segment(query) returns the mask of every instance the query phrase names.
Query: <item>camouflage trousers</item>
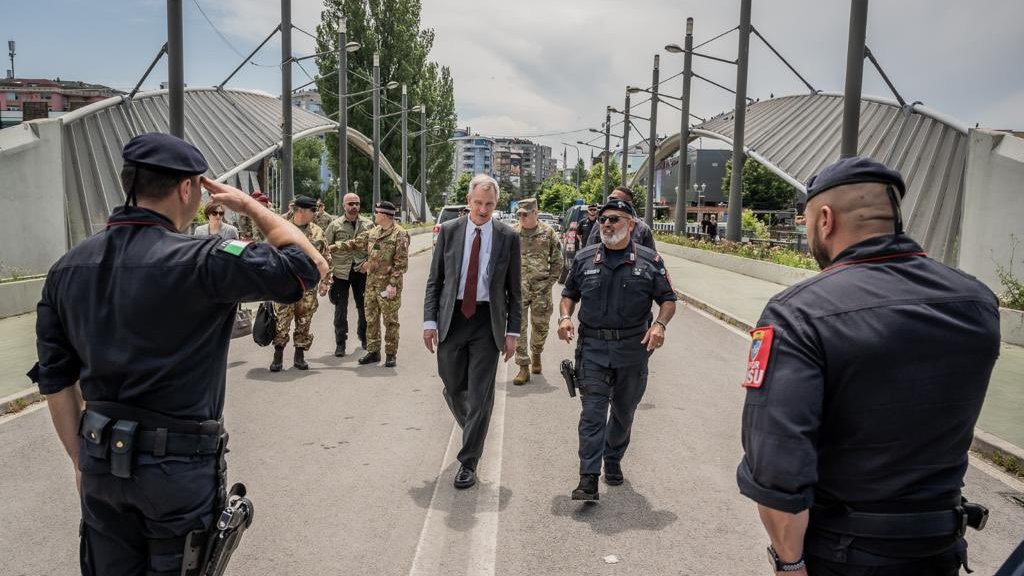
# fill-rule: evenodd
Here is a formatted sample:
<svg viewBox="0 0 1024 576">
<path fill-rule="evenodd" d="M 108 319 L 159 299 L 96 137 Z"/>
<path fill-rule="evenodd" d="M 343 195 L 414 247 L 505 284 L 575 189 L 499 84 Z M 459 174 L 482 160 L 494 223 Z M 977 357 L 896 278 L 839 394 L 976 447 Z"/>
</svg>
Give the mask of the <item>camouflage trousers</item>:
<svg viewBox="0 0 1024 576">
<path fill-rule="evenodd" d="M 530 365 L 530 357 L 527 352 L 527 346 L 531 354 L 541 355 L 548 335 L 550 318 L 553 311 L 553 306 L 551 292 L 551 285 L 546 281 L 522 285 L 522 321 L 521 334 L 517 341 L 516 358 L 516 363 L 521 366 Z M 530 328 L 528 335 L 527 326 L 528 319 Z"/>
<path fill-rule="evenodd" d="M 388 355 L 396 354 L 399 342 L 399 311 L 401 304 L 401 291 L 398 292 L 394 298 L 386 299 L 380 296 L 381 290 L 372 290 L 368 287 L 364 297 L 364 304 L 366 324 L 366 352 L 379 352 L 381 348 L 381 323 L 383 319 L 384 329 L 384 352 Z"/>
<path fill-rule="evenodd" d="M 312 318 L 318 307 L 318 299 L 316 289 L 305 292 L 302 299 L 293 304 L 273 304 L 277 316 L 276 333 L 272 343 L 276 347 L 283 347 L 289 342 L 289 331 L 293 318 L 295 322 L 294 337 L 294 344 L 297 349 L 309 350 L 313 341 L 313 336 L 310 330 Z"/>
</svg>

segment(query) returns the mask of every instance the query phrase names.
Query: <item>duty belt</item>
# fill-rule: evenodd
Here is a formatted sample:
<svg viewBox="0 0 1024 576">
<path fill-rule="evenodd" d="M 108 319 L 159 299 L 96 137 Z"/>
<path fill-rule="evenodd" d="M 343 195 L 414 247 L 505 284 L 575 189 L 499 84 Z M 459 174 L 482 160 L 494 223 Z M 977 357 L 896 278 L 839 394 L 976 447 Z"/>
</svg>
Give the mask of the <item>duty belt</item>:
<svg viewBox="0 0 1024 576">
<path fill-rule="evenodd" d="M 980 530 L 984 528 L 987 520 L 988 511 L 982 506 L 964 501 L 962 504 L 951 509 L 935 511 L 903 513 L 880 513 L 837 510 L 815 505 L 810 511 L 810 527 L 853 537 L 897 540 L 930 538 L 956 535 L 962 537 L 968 526 Z"/>
<path fill-rule="evenodd" d="M 618 329 L 596 328 L 581 325 L 579 331 L 583 337 L 609 341 L 617 341 L 641 335 L 645 333 L 648 327 L 645 324 L 632 327 Z"/>
<path fill-rule="evenodd" d="M 79 433 L 86 443 L 88 452 L 104 459 L 109 457 L 112 475 L 124 478 L 130 478 L 134 453 L 150 453 L 158 457 L 169 455 L 178 456 L 213 455 L 221 451 L 227 438 L 220 420 L 196 421 L 177 419 L 136 407 L 112 402 L 87 402 L 81 420 Z"/>
</svg>

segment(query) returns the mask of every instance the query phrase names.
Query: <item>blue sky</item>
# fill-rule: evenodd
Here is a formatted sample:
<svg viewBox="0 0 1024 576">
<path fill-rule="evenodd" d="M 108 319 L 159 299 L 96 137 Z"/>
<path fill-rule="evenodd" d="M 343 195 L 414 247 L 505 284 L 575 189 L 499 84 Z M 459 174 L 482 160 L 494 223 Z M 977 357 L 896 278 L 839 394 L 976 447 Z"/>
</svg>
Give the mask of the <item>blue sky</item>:
<svg viewBox="0 0 1024 576">
<path fill-rule="evenodd" d="M 737 24 L 739 1 L 620 0 L 519 0 L 424 0 L 423 22 L 438 33 L 432 58 L 453 68 L 460 124 L 489 135 L 522 136 L 599 126 L 606 105 L 621 106 L 625 84 L 649 85 L 652 54 L 662 52 L 662 78 L 681 70 L 682 57 L 663 53 L 665 43 L 680 42 L 686 15 L 696 18 L 695 37 L 698 43 Z M 1013 0 L 893 0 L 871 2 L 867 41 L 907 100 L 920 101 L 971 126 L 1024 129 L 1024 76 L 1019 73 L 1024 38 L 1017 29 L 1024 18 L 1024 2 Z M 38 0 L 6 3 L 0 10 L 0 40 L 14 39 L 18 41 L 17 71 L 19 76 L 57 77 L 102 83 L 128 91 L 165 40 L 165 0 Z M 849 1 L 843 0 L 754 0 L 753 23 L 818 89 L 841 92 L 844 74 Z M 241 59 L 212 29 L 196 8 L 197 1 L 240 52 L 247 53 L 273 28 L 279 16 L 279 0 L 184 0 L 186 82 L 193 86 L 218 84 Z M 749 89 L 752 97 L 805 92 L 804 86 L 753 37 Z M 279 94 L 281 85 L 276 68 L 247 66 L 229 85 Z M 732 107 L 732 95 L 695 81 L 692 111 L 706 117 Z M 293 0 L 294 23 L 313 33 L 322 3 L 316 0 Z M 694 70 L 728 86 L 735 83 L 734 68 L 698 60 Z M 716 56 L 735 58 L 736 33 L 701 49 Z M 887 89 L 873 69 L 865 68 L 864 94 L 890 96 Z M 675 132 L 679 123 L 678 112 L 662 107 L 658 133 Z M 275 39 L 257 57 L 258 62 L 271 65 L 281 54 Z M 310 54 L 313 43 L 298 33 L 294 35 L 294 53 Z M 575 141 L 581 134 L 535 138 L 561 151 L 560 141 Z M 145 86 L 154 89 L 167 74 L 162 62 Z M 680 80 L 667 81 L 662 89 L 678 95 Z M 296 86 L 307 80 L 297 67 L 292 74 Z"/>
</svg>

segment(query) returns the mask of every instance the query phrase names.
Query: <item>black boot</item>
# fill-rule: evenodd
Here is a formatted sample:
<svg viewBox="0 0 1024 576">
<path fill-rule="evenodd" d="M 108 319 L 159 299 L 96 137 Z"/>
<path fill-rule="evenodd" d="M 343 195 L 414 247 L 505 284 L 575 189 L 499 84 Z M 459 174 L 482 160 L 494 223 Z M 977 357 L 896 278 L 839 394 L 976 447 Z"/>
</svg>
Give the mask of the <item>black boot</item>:
<svg viewBox="0 0 1024 576">
<path fill-rule="evenodd" d="M 384 367 L 397 367 L 397 361 L 396 354 L 387 354 L 385 360 Z"/>
<path fill-rule="evenodd" d="M 616 462 L 605 462 L 604 467 L 604 473 L 605 481 L 608 485 L 615 486 L 623 484 L 624 478 L 620 464 Z"/>
<path fill-rule="evenodd" d="M 347 354 L 345 341 L 337 344 L 334 354 L 335 357 L 343 357 Z"/>
<path fill-rule="evenodd" d="M 579 485 L 572 493 L 572 500 L 593 501 L 599 500 L 598 483 L 598 475 L 594 474 L 581 474 Z"/>
<path fill-rule="evenodd" d="M 281 347 L 275 346 L 274 349 L 274 356 L 269 368 L 271 372 L 278 372 L 282 369 L 283 361 L 283 354 L 284 348 L 282 345 Z"/>
<path fill-rule="evenodd" d="M 358 364 L 363 365 L 371 364 L 375 364 L 379 362 L 381 358 L 378 350 L 373 352 L 367 352 L 358 360 Z"/>
<path fill-rule="evenodd" d="M 305 362 L 304 357 L 304 350 L 299 348 L 295 349 L 293 366 L 300 370 L 308 370 L 309 366 L 307 362 Z"/>
</svg>

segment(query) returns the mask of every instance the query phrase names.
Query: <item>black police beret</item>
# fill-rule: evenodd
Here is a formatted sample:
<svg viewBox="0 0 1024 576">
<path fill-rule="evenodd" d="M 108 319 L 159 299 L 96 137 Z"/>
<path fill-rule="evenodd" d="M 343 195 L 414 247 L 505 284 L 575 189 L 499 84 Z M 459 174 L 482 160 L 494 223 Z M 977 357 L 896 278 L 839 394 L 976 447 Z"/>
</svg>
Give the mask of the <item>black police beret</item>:
<svg viewBox="0 0 1024 576">
<path fill-rule="evenodd" d="M 143 166 L 158 171 L 190 175 L 203 174 L 208 170 L 209 166 L 202 153 L 193 145 L 181 139 L 169 134 L 159 133 L 145 133 L 134 137 L 125 144 L 122 154 L 124 161 Z"/>
<path fill-rule="evenodd" d="M 299 208 L 310 209 L 314 209 L 318 206 L 316 200 L 310 197 L 303 195 L 295 197 L 294 202 L 295 207 Z"/>
<path fill-rule="evenodd" d="M 868 157 L 855 156 L 841 159 L 823 168 L 814 176 L 809 179 L 806 184 L 807 200 L 827 190 L 842 185 L 869 182 L 881 183 L 893 186 L 898 192 L 901 198 L 905 195 L 906 186 L 900 173 Z"/>
<path fill-rule="evenodd" d="M 396 214 L 397 210 L 395 206 L 392 202 L 386 201 L 380 201 L 375 206 L 375 210 L 392 216 Z"/>
<path fill-rule="evenodd" d="M 631 216 L 635 217 L 636 213 L 632 204 L 621 199 L 609 198 L 607 202 L 602 206 L 600 208 L 598 214 L 603 214 L 604 211 L 609 210 L 616 210 L 628 213 Z"/>
</svg>

